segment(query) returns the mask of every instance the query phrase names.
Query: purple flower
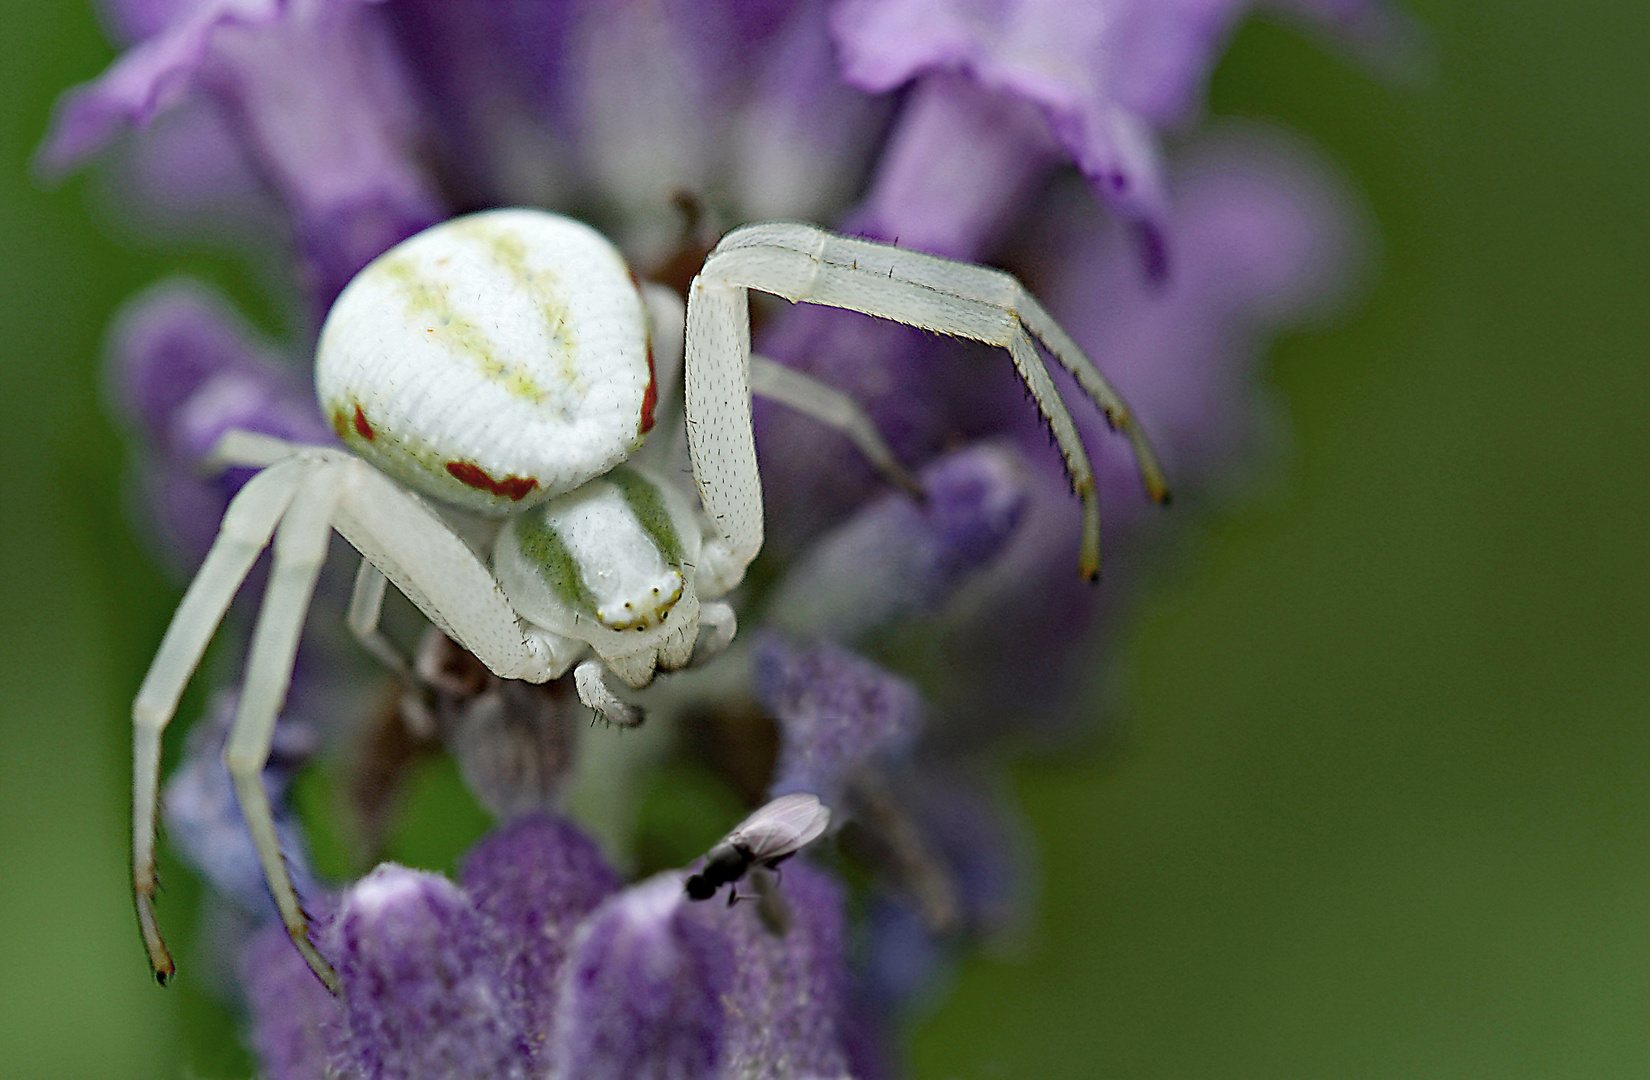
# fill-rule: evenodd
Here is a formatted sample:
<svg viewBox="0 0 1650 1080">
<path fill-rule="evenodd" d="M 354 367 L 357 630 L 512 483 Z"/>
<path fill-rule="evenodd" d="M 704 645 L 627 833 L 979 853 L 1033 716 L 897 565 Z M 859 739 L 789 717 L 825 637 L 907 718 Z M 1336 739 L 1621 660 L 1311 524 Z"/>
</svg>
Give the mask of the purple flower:
<svg viewBox="0 0 1650 1080">
<path fill-rule="evenodd" d="M 72 92 L 61 101 L 52 134 L 41 153 L 42 167 L 55 175 L 78 165 L 126 128 L 142 128 L 179 103 L 199 97 L 210 101 L 228 121 L 247 167 L 275 195 L 291 219 L 301 275 L 322 310 L 356 271 L 388 246 L 445 216 L 430 179 L 417 163 L 417 118 L 405 105 L 410 97 L 403 61 L 390 42 L 381 9 L 371 0 L 205 0 L 173 7 L 163 23 L 149 6 L 142 21 L 153 31 L 96 81 Z M 208 128 L 207 137 L 224 133 L 222 128 Z"/>
<path fill-rule="evenodd" d="M 192 568 L 204 556 L 231 497 L 251 474 L 243 469 L 214 475 L 207 458 L 225 432 L 237 428 L 307 443 L 332 441 L 316 409 L 312 392 L 274 346 L 262 340 L 218 298 L 197 284 L 179 280 L 156 284 L 127 303 L 111 331 L 108 361 L 112 398 L 139 438 L 138 480 L 145 514 L 153 515 L 165 559 Z"/>
<path fill-rule="evenodd" d="M 827 644 L 798 650 L 775 636 L 764 638 L 757 648 L 755 684 L 758 698 L 779 721 L 781 732 L 780 753 L 774 769 L 773 795 L 810 791 L 831 807 L 844 804 L 846 786 L 880 759 L 903 756 L 915 740 L 921 724 L 921 699 L 913 685 L 842 649 Z"/>
<path fill-rule="evenodd" d="M 873 94 L 912 85 L 917 102 L 902 117 L 860 220 L 871 235 L 902 237 L 916 246 L 967 259 L 986 249 L 991 223 L 1004 221 L 1034 178 L 1064 160 L 1073 164 L 1107 205 L 1134 223 L 1148 278 L 1161 281 L 1167 274 L 1168 208 L 1158 131 L 1187 121 L 1225 41 L 1254 0 L 984 0 L 842 0 L 832 8 L 832 30 L 843 51 L 843 77 Z M 1282 5 L 1374 50 L 1400 50 L 1414 35 L 1384 5 L 1366 0 L 1288 0 Z M 935 153 L 985 147 L 985 157 L 936 162 Z M 914 199 L 913 189 L 923 190 L 929 199 Z"/>
<path fill-rule="evenodd" d="M 728 938 L 698 919 L 686 903 L 680 877 L 662 874 L 631 889 L 595 913 L 581 930 L 565 974 L 565 996 L 550 1034 L 551 1076 L 561 1078 L 591 1077 L 596 1080 L 648 1077 L 694 1079 L 722 1076 L 724 1013 L 723 1000 L 733 980 L 733 959 Z"/>
<path fill-rule="evenodd" d="M 466 859 L 463 885 L 396 865 L 383 865 L 345 892 L 325 916 L 318 943 L 337 968 L 344 993 L 329 997 L 274 924 L 252 940 L 242 963 L 253 1018 L 253 1040 L 273 1080 L 322 1075 L 374 1079 L 439 1077 L 791 1078 L 846 1075 L 847 1053 L 838 1027 L 849 982 L 843 893 L 829 877 L 803 863 L 790 864 L 778 886 L 791 918 L 783 935 L 766 927 L 750 905 L 694 904 L 686 900 L 681 873 L 662 874 L 623 890 L 586 837 L 566 822 L 540 815 L 522 818 L 480 843 Z"/>
<path fill-rule="evenodd" d="M 1344 290 L 1360 239 L 1339 186 L 1297 145 L 1256 129 L 1194 134 L 1203 87 L 1247 0 L 709 0 L 444 3 L 440 0 L 107 0 L 112 23 L 134 43 L 106 73 L 63 98 L 39 163 L 56 175 L 118 145 L 141 206 L 176 224 L 226 220 L 302 294 L 304 332 L 288 347 L 263 342 L 204 289 L 172 282 L 136 299 L 111 334 L 112 395 L 139 443 L 138 478 L 170 559 L 194 565 L 246 472 L 208 476 L 212 446 L 232 428 L 324 445 L 334 440 L 300 373 L 321 315 L 355 271 L 402 238 L 463 211 L 530 203 L 585 217 L 619 243 L 638 275 L 682 290 L 722 231 L 749 220 L 798 219 L 1016 273 L 1116 384 L 1162 455 L 1183 506 L 1211 503 L 1256 436 L 1252 362 L 1269 337 L 1321 314 Z M 623 744 L 605 730 L 574 740 L 583 715 L 567 685 L 532 687 L 497 679 L 432 629 L 394 696 L 388 743 L 446 746 L 481 803 L 507 824 L 472 850 L 459 881 L 387 865 L 331 897 L 304 881 L 317 948 L 335 966 L 344 994 L 329 997 L 273 921 L 241 953 L 253 1042 L 270 1077 L 876 1077 L 884 1074 L 885 1017 L 960 949 L 1016 920 L 1027 890 L 1023 848 L 981 752 L 1058 729 L 1074 685 L 1094 662 L 1094 624 L 1121 605 L 1159 514 L 1148 515 L 1130 452 L 1086 405 L 1076 410 L 1106 507 L 1107 585 L 1097 594 L 1074 574 L 1078 514 L 1059 462 L 1002 355 L 840 310 L 777 306 L 755 310 L 757 351 L 830 383 L 865 406 L 901 462 L 921 476 L 923 499 L 888 492 L 879 473 L 814 420 L 759 405 L 756 418 L 768 513 L 765 553 L 739 598 L 741 631 L 729 654 L 647 691 L 653 720 Z M 751 904 L 688 904 L 676 870 L 627 884 L 580 828 L 557 814 L 565 800 L 622 844 L 637 783 L 653 774 L 672 729 L 751 732 L 772 716 L 774 739 L 735 738 L 722 760 L 748 796 L 810 791 L 842 822 L 842 856 L 862 864 L 871 957 L 850 969 L 844 888 L 803 856 L 778 875 L 783 921 Z M 247 920 L 268 907 L 217 758 L 222 708 L 168 791 L 172 832 Z M 1396 55 L 1408 30 L 1374 0 L 1280 0 L 1280 7 L 1367 54 Z M 268 783 L 281 822 L 300 735 L 361 729 L 360 695 L 307 693 L 282 729 Z M 334 673 L 355 655 L 327 641 L 317 667 Z"/>
</svg>

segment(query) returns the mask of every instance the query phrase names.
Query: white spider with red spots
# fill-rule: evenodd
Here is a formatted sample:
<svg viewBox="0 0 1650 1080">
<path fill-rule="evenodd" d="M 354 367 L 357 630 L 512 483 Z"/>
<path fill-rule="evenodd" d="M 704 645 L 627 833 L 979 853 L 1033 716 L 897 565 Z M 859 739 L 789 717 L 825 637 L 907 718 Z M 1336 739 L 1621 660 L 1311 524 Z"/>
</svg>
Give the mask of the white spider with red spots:
<svg viewBox="0 0 1650 1080">
<path fill-rule="evenodd" d="M 613 723 L 634 724 L 641 714 L 607 687 L 607 672 L 633 687 L 721 651 L 735 635 L 735 612 L 721 598 L 738 584 L 763 543 L 763 509 L 751 418 L 752 392 L 773 397 L 844 430 L 889 475 L 903 476 L 864 412 L 841 393 L 750 353 L 747 290 L 856 311 L 1005 347 L 1051 428 L 1084 509 L 1081 572 L 1098 573 L 1099 525 L 1093 473 L 1073 422 L 1032 342 L 1034 335 L 1132 441 L 1150 493 L 1162 498 L 1162 476 L 1123 404 L 1097 369 L 1014 278 L 1001 272 L 787 223 L 735 229 L 709 254 L 683 305 L 668 289 L 638 284 L 615 248 L 589 227 L 544 211 L 511 208 L 450 220 L 409 239 L 368 265 L 341 294 L 322 329 L 316 360 L 317 397 L 348 451 L 232 431 L 217 448 L 218 463 L 261 468 L 229 505 L 218 537 L 177 610 L 134 703 L 134 885 L 141 928 L 158 979 L 174 971 L 153 914 L 154 845 L 161 734 L 212 636 L 259 553 L 273 541 L 273 567 L 254 631 L 226 758 L 249 830 L 283 920 L 312 968 L 335 991 L 337 978 L 315 948 L 282 858 L 261 775 L 290 680 L 299 634 L 333 530 L 363 556 L 348 624 L 373 655 L 405 673 L 406 663 L 376 628 L 386 584 L 392 582 L 436 625 L 501 677 L 543 682 L 572 671 L 581 700 Z M 700 505 L 648 467 L 643 445 L 656 410 L 683 417 Z"/>
</svg>

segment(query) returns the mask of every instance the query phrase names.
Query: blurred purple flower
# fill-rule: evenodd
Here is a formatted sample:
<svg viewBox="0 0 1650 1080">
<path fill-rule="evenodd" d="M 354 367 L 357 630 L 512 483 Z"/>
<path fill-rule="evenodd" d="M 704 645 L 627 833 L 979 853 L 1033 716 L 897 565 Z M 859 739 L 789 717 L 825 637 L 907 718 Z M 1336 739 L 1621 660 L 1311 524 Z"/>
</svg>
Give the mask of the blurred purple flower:
<svg viewBox="0 0 1650 1080">
<path fill-rule="evenodd" d="M 127 303 L 111 331 L 108 364 L 113 402 L 135 431 L 139 449 L 138 484 L 143 515 L 160 531 L 163 558 L 190 570 L 203 558 L 231 497 L 250 474 L 245 469 L 216 474 L 206 459 L 224 433 L 236 427 L 305 443 L 333 441 L 315 406 L 313 392 L 273 346 L 261 340 L 224 302 L 196 283 L 179 280 L 156 284 Z"/>
<path fill-rule="evenodd" d="M 168 109 L 194 96 L 210 100 L 229 121 L 248 166 L 280 200 L 291 219 L 301 274 L 321 312 L 352 275 L 383 249 L 446 216 L 430 181 L 416 162 L 417 128 L 401 58 L 389 40 L 381 12 L 372 0 L 202 0 L 173 5 L 164 22 L 154 5 L 119 5 L 122 12 L 151 32 L 96 81 L 69 93 L 62 101 L 40 161 L 48 173 L 59 174 L 80 164 L 127 127 L 143 128 Z"/>
<path fill-rule="evenodd" d="M 1361 237 L 1340 187 L 1299 146 L 1255 129 L 1184 138 L 1169 157 L 1162 136 L 1194 124 L 1209 71 L 1250 0 L 673 0 L 649 5 L 625 0 L 106 0 L 112 23 L 134 44 L 104 75 L 64 96 L 39 163 L 58 175 L 117 143 L 161 217 L 240 216 L 262 234 L 278 221 L 312 328 L 351 274 L 399 239 L 458 212 L 526 202 L 583 216 L 615 238 L 641 275 L 683 288 L 720 231 L 744 221 L 793 218 L 1014 271 L 1128 397 L 1185 502 L 1208 501 L 1256 435 L 1251 364 L 1269 337 L 1318 315 L 1345 290 Z M 735 650 L 702 675 L 662 681 L 655 716 L 774 714 L 778 746 L 741 746 L 761 789 L 818 793 L 842 823 L 843 849 L 868 867 L 870 962 L 850 972 L 842 886 L 801 859 L 780 876 L 790 927 L 780 935 L 747 904 L 685 905 L 679 873 L 626 886 L 577 827 L 551 815 L 575 771 L 570 698 L 466 673 L 438 639 L 428 643 L 403 710 L 423 738 L 441 738 L 484 805 L 510 823 L 472 850 L 460 882 L 386 865 L 330 901 L 310 896 L 319 946 L 343 979 L 343 999 L 329 998 L 275 924 L 260 931 L 242 956 L 255 1045 L 269 1077 L 578 1076 L 736 1077 L 880 1076 L 887 1006 L 908 1000 L 955 946 L 1010 924 L 1026 888 L 1022 854 L 978 752 L 1032 732 L 1027 720 L 1059 715 L 1095 653 L 1091 624 L 1120 600 L 1147 525 L 1133 462 L 1091 409 L 1077 409 L 1106 501 L 1107 583 L 1098 595 L 1072 572 L 1078 512 L 1041 426 L 1002 357 L 908 328 L 806 306 L 756 310 L 758 349 L 864 402 L 901 461 L 921 470 L 925 500 L 881 494 L 881 477 L 812 421 L 763 406 L 756 411 L 768 512 L 766 567 L 751 575 Z M 209 450 L 232 427 L 313 443 L 332 440 L 288 352 L 263 343 L 203 289 L 170 283 L 134 301 L 111 335 L 114 396 L 141 444 L 140 482 L 170 555 L 196 563 L 242 475 L 204 476 Z M 173 828 L 218 887 L 246 910 L 265 907 L 212 744 L 217 726 L 198 738 L 167 799 Z M 1368 56 L 1397 55 L 1408 27 L 1374 0 L 1273 0 Z M 311 693 L 298 734 L 350 726 L 344 696 L 329 709 Z M 297 761 L 281 758 L 267 778 L 278 797 Z"/>
</svg>

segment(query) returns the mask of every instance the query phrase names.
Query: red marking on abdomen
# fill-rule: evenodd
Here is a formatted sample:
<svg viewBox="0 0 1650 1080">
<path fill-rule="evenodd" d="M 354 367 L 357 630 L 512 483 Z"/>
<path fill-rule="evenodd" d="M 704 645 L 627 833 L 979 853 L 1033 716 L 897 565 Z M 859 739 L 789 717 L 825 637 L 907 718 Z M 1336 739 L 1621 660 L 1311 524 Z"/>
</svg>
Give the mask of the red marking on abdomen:
<svg viewBox="0 0 1650 1080">
<path fill-rule="evenodd" d="M 501 480 L 495 479 L 474 463 L 461 461 L 448 461 L 445 466 L 450 475 L 465 485 L 516 501 L 520 500 L 539 486 L 536 479 L 509 475 Z"/>
<path fill-rule="evenodd" d="M 646 356 L 649 372 L 649 381 L 645 390 L 641 410 L 639 434 L 646 435 L 654 425 L 658 394 L 655 374 L 653 350 L 650 339 L 647 344 Z"/>
<path fill-rule="evenodd" d="M 364 439 L 368 441 L 374 441 L 376 433 L 367 420 L 361 407 L 358 403 L 354 409 L 353 425 L 356 432 Z"/>
</svg>

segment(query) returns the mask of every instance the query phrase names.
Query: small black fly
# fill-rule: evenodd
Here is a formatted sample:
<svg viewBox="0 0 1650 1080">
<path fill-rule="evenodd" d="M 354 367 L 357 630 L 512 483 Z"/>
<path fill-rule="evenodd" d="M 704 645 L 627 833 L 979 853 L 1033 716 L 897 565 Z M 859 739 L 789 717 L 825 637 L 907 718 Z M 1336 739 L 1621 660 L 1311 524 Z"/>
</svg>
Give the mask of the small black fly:
<svg viewBox="0 0 1650 1080">
<path fill-rule="evenodd" d="M 708 851 L 703 869 L 687 878 L 685 888 L 689 899 L 697 901 L 709 899 L 722 885 L 736 882 L 753 868 L 772 868 L 823 834 L 830 822 L 830 812 L 815 795 L 802 793 L 782 796 L 757 809 Z M 729 904 L 739 897 L 730 890 Z"/>
</svg>

